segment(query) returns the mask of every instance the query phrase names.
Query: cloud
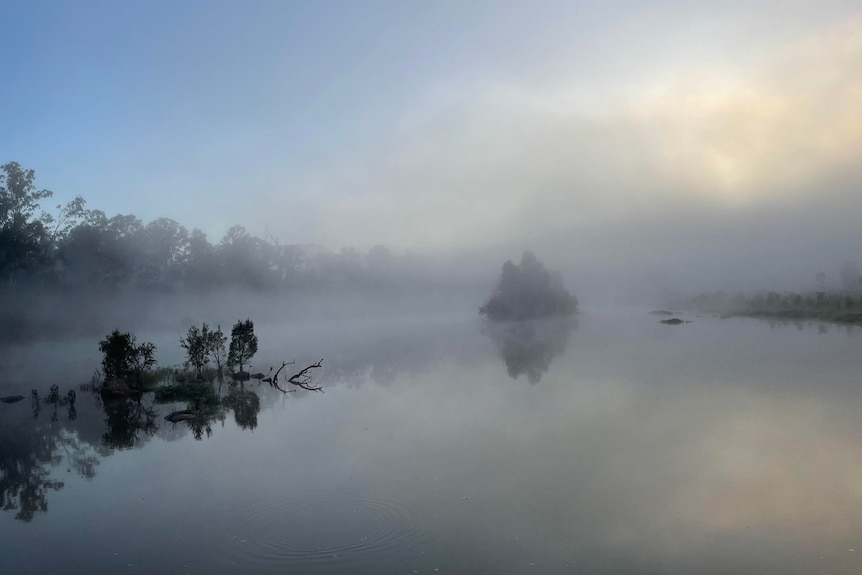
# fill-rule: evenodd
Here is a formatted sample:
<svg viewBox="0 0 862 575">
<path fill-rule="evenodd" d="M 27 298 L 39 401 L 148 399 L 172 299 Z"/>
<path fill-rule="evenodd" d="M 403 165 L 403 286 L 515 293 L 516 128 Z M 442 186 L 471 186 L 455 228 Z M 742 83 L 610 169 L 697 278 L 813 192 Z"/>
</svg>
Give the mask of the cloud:
<svg viewBox="0 0 862 575">
<path fill-rule="evenodd" d="M 658 175 L 685 185 L 680 186 L 724 200 L 741 203 L 778 197 L 791 193 L 810 193 L 822 175 L 856 162 L 862 142 L 862 18 L 816 33 L 745 64 L 692 72 L 668 86 L 655 86 L 624 115 L 631 128 L 642 133 L 654 154 L 650 161 L 655 167 Z"/>
<path fill-rule="evenodd" d="M 400 118 L 399 127 L 358 152 L 357 157 L 318 176 L 314 194 L 326 216 L 319 218 L 322 241 L 348 245 L 358 238 L 405 247 L 448 249 L 531 242 L 555 232 L 590 233 L 603 229 L 610 233 L 652 218 L 671 220 L 692 210 L 738 209 L 764 202 L 779 202 L 793 196 L 817 195 L 836 172 L 852 166 L 862 145 L 862 19 L 854 19 L 750 56 L 743 62 L 730 62 L 668 75 L 655 71 L 662 80 L 621 87 L 579 85 L 560 78 L 557 89 L 535 89 L 515 83 L 488 82 L 438 89 Z"/>
</svg>

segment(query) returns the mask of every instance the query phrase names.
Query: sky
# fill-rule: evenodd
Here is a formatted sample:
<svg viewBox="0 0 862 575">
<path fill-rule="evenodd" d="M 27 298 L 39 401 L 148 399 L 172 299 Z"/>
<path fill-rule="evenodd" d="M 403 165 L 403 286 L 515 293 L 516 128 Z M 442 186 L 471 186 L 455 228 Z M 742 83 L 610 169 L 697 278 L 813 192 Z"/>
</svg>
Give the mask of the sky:
<svg viewBox="0 0 862 575">
<path fill-rule="evenodd" d="M 489 259 L 531 248 L 559 267 L 622 280 L 621 269 L 658 284 L 671 281 L 685 287 L 765 287 L 812 281 L 814 274 L 862 254 L 862 6 L 852 1 L 539 1 L 535 2 L 223 1 L 6 1 L 0 53 L 4 55 L 0 89 L 0 159 L 36 169 L 38 186 L 54 190 L 57 203 L 82 194 L 89 207 L 151 219 L 169 217 L 207 232 L 214 242 L 234 223 L 284 242 L 367 249 L 381 243 L 396 249 Z"/>
</svg>

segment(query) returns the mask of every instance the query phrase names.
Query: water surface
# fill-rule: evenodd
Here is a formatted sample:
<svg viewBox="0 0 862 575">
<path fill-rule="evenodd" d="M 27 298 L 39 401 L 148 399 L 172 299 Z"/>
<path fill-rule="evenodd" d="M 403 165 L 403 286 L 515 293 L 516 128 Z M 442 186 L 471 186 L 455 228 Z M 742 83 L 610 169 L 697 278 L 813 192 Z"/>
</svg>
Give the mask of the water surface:
<svg viewBox="0 0 862 575">
<path fill-rule="evenodd" d="M 151 397 L 109 405 L 78 389 L 74 412 L 66 405 L 43 403 L 52 384 L 63 394 L 85 382 L 98 365 L 97 338 L 22 344 L 4 349 L 0 395 L 24 394 L 25 401 L 0 407 L 0 537 L 4 541 L 0 573 L 177 573 L 575 573 L 858 573 L 862 568 L 862 368 L 860 330 L 701 317 L 681 326 L 664 326 L 643 310 L 604 312 L 586 310 L 573 325 L 558 322 L 490 328 L 464 314 L 344 321 L 308 320 L 259 324 L 258 370 L 295 358 L 299 364 L 325 358 L 316 380 L 326 392 L 284 394 L 255 384 L 218 391 L 240 400 L 203 422 L 170 424 L 163 416 L 184 405 L 155 404 Z M 182 362 L 176 333 L 138 334 L 157 343 L 162 365 Z M 31 401 L 30 389 L 41 392 L 37 411 Z"/>
</svg>

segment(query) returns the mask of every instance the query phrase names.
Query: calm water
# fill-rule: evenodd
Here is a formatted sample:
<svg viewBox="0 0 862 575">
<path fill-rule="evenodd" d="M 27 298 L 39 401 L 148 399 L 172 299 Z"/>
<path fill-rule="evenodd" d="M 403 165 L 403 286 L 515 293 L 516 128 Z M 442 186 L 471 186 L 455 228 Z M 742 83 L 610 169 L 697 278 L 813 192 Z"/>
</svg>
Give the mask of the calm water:
<svg viewBox="0 0 862 575">
<path fill-rule="evenodd" d="M 25 401 L 0 407 L 1 573 L 860 573 L 862 563 L 862 331 L 770 324 L 758 320 L 697 318 L 683 326 L 663 326 L 644 310 L 609 313 L 586 310 L 576 324 L 526 325 L 489 330 L 465 315 L 259 325 L 260 347 L 254 370 L 296 358 L 299 364 L 325 359 L 315 379 L 326 393 L 279 393 L 253 383 L 238 390 L 225 385 L 218 393 L 237 400 L 205 421 L 171 424 L 163 416 L 186 404 L 155 404 L 150 394 L 140 402 L 105 403 L 78 388 L 99 364 L 96 339 L 32 344 L 3 350 L 0 395 L 24 394 Z M 138 334 L 157 343 L 163 366 L 181 362 L 176 333 Z M 78 390 L 75 408 L 43 402 L 51 385 Z M 40 390 L 40 403 L 33 406 L 29 390 Z"/>
</svg>

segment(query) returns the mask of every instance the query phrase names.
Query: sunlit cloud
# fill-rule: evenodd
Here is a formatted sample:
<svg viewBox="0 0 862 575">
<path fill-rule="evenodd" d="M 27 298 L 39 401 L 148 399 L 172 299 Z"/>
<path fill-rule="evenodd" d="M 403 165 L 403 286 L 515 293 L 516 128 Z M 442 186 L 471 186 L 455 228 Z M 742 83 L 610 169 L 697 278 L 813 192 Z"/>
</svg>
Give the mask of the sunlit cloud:
<svg viewBox="0 0 862 575">
<path fill-rule="evenodd" d="M 862 25 L 859 18 L 733 62 L 661 75 L 662 80 L 625 86 L 586 86 L 560 80 L 558 90 L 534 90 L 516 83 L 489 83 L 459 90 L 452 86 L 435 92 L 403 117 L 398 129 L 341 166 L 328 170 L 320 189 L 327 214 L 320 231 L 327 242 L 360 237 L 397 245 L 447 248 L 495 244 L 502 239 L 526 242 L 554 230 L 586 230 L 609 226 L 625 226 L 646 217 L 675 217 L 681 205 L 696 204 L 721 209 L 821 193 L 820 182 L 854 163 L 862 146 Z"/>
<path fill-rule="evenodd" d="M 678 79 L 670 85 L 649 87 L 646 97 L 635 103 L 628 114 L 632 127 L 641 130 L 655 155 L 651 160 L 659 175 L 686 185 L 686 191 L 703 194 L 738 203 L 802 192 L 815 193 L 818 177 L 857 161 L 862 139 L 862 20 L 856 20 L 815 34 L 766 55 L 756 55 L 751 61 L 718 69 L 698 70 Z"/>
</svg>

